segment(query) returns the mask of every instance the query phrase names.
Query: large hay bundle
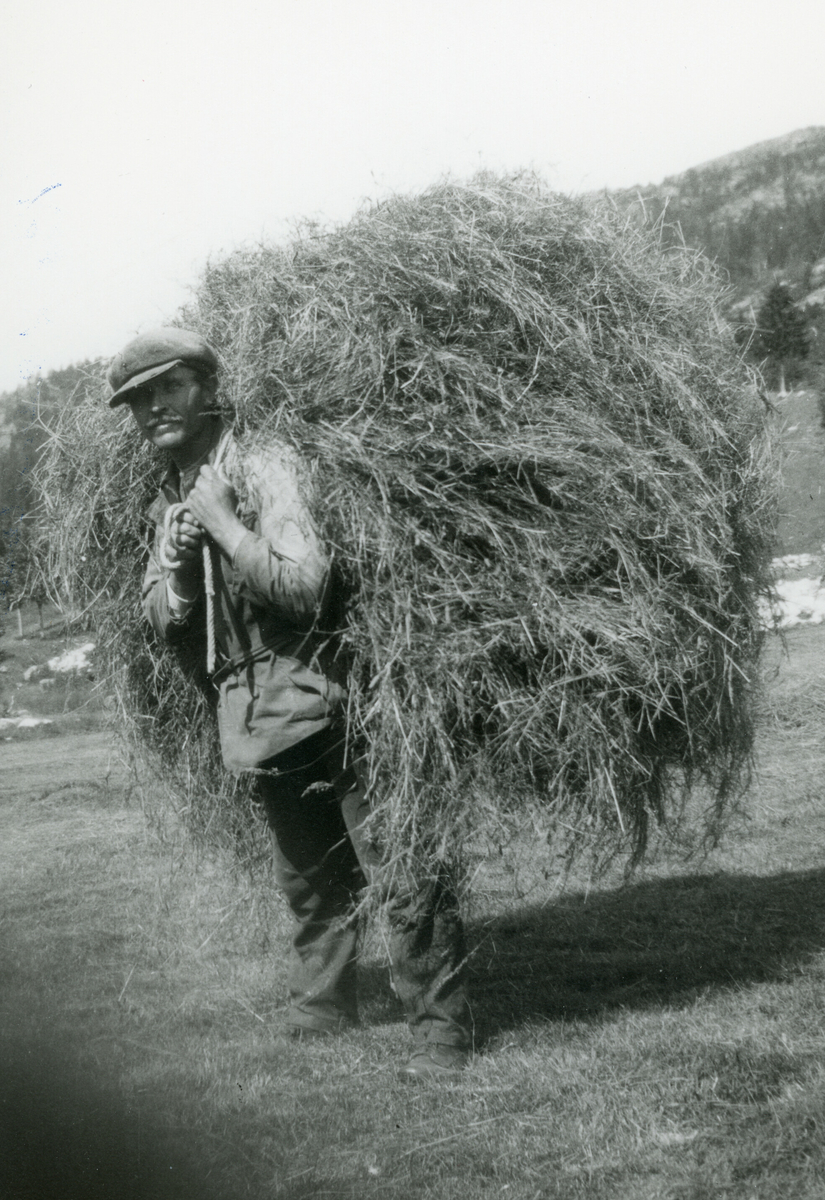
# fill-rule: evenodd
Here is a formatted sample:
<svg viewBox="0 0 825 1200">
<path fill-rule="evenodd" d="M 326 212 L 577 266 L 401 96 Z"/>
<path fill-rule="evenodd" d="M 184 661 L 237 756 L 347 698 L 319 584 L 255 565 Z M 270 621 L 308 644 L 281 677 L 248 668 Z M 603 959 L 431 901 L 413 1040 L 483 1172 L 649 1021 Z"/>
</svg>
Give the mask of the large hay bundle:
<svg viewBox="0 0 825 1200">
<path fill-rule="evenodd" d="M 607 831 L 611 844 L 643 849 L 649 824 L 696 780 L 709 786 L 717 815 L 742 779 L 752 741 L 751 682 L 759 644 L 756 599 L 764 587 L 773 529 L 772 475 L 765 458 L 762 406 L 717 313 L 720 285 L 707 263 L 691 252 L 661 252 L 651 236 L 549 193 L 533 182 L 481 180 L 379 205 L 332 232 L 306 229 L 287 245 L 237 253 L 207 269 L 193 306 L 180 320 L 203 333 L 220 353 L 224 369 L 222 397 L 242 438 L 259 444 L 275 434 L 302 449 L 316 511 L 347 588 L 352 728 L 365 739 L 383 836 L 392 852 L 448 853 L 484 821 L 538 804 L 548 822 L 589 846 Z M 126 717 L 201 796 L 215 792 L 214 737 L 205 696 L 161 647 L 148 645 L 135 607 L 146 528 L 140 516 L 157 484 L 158 466 L 130 426 L 94 398 L 66 414 L 40 472 L 53 572 L 76 597 L 81 588 L 118 660 L 127 662 Z M 214 820 L 215 805 L 201 809 L 200 823 Z"/>
</svg>

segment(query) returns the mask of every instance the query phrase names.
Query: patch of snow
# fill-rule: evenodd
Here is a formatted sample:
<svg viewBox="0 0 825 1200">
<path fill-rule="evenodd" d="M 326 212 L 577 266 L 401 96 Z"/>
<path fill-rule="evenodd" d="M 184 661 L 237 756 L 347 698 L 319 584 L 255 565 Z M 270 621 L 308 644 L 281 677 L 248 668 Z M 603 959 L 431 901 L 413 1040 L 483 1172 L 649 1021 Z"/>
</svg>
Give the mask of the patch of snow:
<svg viewBox="0 0 825 1200">
<path fill-rule="evenodd" d="M 773 559 L 771 564 L 774 571 L 778 573 L 784 570 L 798 570 L 807 569 L 815 565 L 817 558 L 813 555 L 809 553 L 793 554 L 778 558 Z"/>
<path fill-rule="evenodd" d="M 86 670 L 90 667 L 89 657 L 95 648 L 95 644 L 91 642 L 70 650 L 65 651 L 64 653 L 49 660 L 46 665 L 49 670 L 55 673 L 68 673 Z"/>
<path fill-rule="evenodd" d="M 23 681 L 28 683 L 49 675 L 53 676 L 57 674 L 76 674 L 89 671 L 91 666 L 90 656 L 95 649 L 95 643 L 90 642 L 67 650 L 62 653 L 50 659 L 44 664 L 35 664 L 27 668 L 23 673 Z"/>
<path fill-rule="evenodd" d="M 53 724 L 52 720 L 48 718 L 39 718 L 26 715 L 16 717 L 0 719 L 0 732 L 15 729 L 36 727 L 40 725 Z"/>
<path fill-rule="evenodd" d="M 825 304 L 825 287 L 819 287 L 807 294 L 800 303 L 800 307 L 805 308 L 820 306 Z"/>
<path fill-rule="evenodd" d="M 772 605 L 764 601 L 760 607 L 760 614 L 765 627 L 785 629 L 804 624 L 813 625 L 825 622 L 825 591 L 822 578 L 801 578 L 793 580 L 780 580 L 775 584 L 776 600 Z"/>
</svg>

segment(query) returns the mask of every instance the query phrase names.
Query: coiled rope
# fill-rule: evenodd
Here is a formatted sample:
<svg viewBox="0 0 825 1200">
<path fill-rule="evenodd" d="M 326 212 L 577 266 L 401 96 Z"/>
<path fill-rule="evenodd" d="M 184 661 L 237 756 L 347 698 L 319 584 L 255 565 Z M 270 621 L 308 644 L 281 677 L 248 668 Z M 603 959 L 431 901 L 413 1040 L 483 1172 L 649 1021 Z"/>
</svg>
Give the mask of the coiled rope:
<svg viewBox="0 0 825 1200">
<path fill-rule="evenodd" d="M 207 644 L 206 664 L 208 676 L 212 676 L 215 672 L 216 660 L 214 566 L 212 556 L 212 539 L 204 532 L 202 551 L 204 575 L 204 590 L 206 601 L 206 622 Z M 169 505 L 164 516 L 163 532 L 157 552 L 158 561 L 161 567 L 168 570 L 176 570 L 180 565 L 181 560 L 170 552 L 172 528 L 173 523 L 180 518 L 187 508 L 185 501 Z M 211 465 L 216 472 L 220 474 L 220 465 L 230 438 L 230 431 L 226 431 L 219 442 L 214 461 Z"/>
</svg>

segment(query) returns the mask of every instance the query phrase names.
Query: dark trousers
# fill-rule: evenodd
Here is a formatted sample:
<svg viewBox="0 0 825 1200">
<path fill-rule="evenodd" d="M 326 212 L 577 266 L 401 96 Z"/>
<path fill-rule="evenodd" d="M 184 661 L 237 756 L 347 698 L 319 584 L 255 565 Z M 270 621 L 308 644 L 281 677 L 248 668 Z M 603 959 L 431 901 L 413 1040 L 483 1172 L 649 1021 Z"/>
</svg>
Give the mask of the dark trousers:
<svg viewBox="0 0 825 1200">
<path fill-rule="evenodd" d="M 309 738 L 263 765 L 271 773 L 260 776 L 260 794 L 272 837 L 275 877 L 294 915 L 293 960 L 289 981 L 290 1005 L 288 1024 L 316 1030 L 336 1031 L 358 1020 L 356 980 L 357 929 L 353 911 L 361 888 L 380 866 L 380 856 L 363 832 L 369 809 L 355 771 L 343 766 L 340 744 L 329 734 Z M 470 1042 L 470 1018 L 466 992 L 464 932 L 455 895 L 447 882 L 429 879 L 424 882 L 394 879 L 387 894 L 392 982 L 416 1042 L 433 1042 L 467 1048 Z"/>
</svg>

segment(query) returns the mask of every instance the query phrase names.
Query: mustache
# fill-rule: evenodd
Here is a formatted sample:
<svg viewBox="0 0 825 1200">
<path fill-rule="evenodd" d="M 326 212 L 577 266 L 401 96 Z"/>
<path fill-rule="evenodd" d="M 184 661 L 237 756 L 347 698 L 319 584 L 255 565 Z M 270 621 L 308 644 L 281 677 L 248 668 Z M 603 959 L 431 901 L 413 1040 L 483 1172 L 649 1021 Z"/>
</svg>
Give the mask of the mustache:
<svg viewBox="0 0 825 1200">
<path fill-rule="evenodd" d="M 162 424 L 181 423 L 181 418 L 169 415 L 171 416 L 161 416 L 153 418 L 145 423 L 145 427 L 150 429 Z"/>
<path fill-rule="evenodd" d="M 182 423 L 183 418 L 177 414 L 171 413 L 165 414 L 155 415 L 145 422 L 144 428 L 150 429 L 155 427 L 160 424 Z M 211 407 L 203 409 L 200 415 L 212 417 L 218 417 L 223 415 L 221 408 Z"/>
</svg>

